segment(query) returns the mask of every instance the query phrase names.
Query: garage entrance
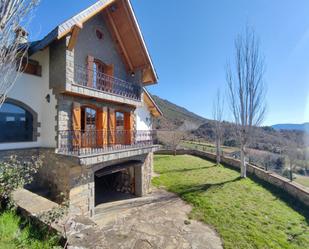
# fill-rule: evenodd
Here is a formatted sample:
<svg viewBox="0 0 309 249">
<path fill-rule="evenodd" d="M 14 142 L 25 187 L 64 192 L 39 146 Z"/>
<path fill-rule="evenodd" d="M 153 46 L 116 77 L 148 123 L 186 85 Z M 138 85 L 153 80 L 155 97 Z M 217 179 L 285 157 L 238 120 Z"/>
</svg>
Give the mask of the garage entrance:
<svg viewBox="0 0 309 249">
<path fill-rule="evenodd" d="M 122 200 L 136 197 L 136 171 L 135 166 L 132 166 L 132 163 L 126 163 L 110 166 L 96 172 L 95 175 L 95 206 L 104 203 Z"/>
</svg>

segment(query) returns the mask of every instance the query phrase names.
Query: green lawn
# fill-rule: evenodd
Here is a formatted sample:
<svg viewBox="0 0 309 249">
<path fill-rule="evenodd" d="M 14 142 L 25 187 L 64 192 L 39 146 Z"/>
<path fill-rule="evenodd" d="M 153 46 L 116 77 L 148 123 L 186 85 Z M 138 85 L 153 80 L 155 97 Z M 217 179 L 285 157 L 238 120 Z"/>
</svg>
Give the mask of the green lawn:
<svg viewBox="0 0 309 249">
<path fill-rule="evenodd" d="M 59 238 L 56 236 L 46 236 L 46 230 L 44 231 L 40 230 L 36 227 L 22 221 L 19 216 L 12 212 L 5 212 L 0 214 L 0 249 L 50 249 L 54 246 L 58 245 Z"/>
<path fill-rule="evenodd" d="M 295 181 L 300 184 L 304 186 L 309 188 L 309 176 L 296 175 L 296 177 Z"/>
<path fill-rule="evenodd" d="M 286 248 L 295 249 L 309 249 L 309 210 L 290 199 L 281 191 L 257 180 L 245 179 L 240 179 L 237 171 L 221 166 L 215 166 L 214 163 L 191 156 L 171 156 L 155 155 L 155 171 L 161 175 L 153 179 L 153 183 L 157 186 L 164 186 L 170 191 L 177 193 L 185 200 L 193 205 L 193 209 L 190 215 L 190 218 L 201 220 L 215 228 L 223 239 L 224 247 L 231 249 L 254 248 L 261 248 L 265 249 L 274 248 L 282 249 Z"/>
</svg>

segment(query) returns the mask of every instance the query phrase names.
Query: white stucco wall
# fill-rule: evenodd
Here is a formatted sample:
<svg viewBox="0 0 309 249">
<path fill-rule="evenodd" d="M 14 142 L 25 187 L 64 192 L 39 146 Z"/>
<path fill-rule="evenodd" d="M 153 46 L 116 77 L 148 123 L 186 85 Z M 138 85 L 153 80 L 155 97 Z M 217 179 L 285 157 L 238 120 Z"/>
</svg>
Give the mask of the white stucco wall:
<svg viewBox="0 0 309 249">
<path fill-rule="evenodd" d="M 0 143 L 0 150 L 39 147 L 56 147 L 56 133 L 55 131 L 56 121 L 55 117 L 57 113 L 56 108 L 57 103 L 55 97 L 52 93 L 51 89 L 49 89 L 49 50 L 48 48 L 35 54 L 30 58 L 38 61 L 42 67 L 42 76 L 40 77 L 27 74 L 22 74 L 9 93 L 8 97 L 22 102 L 32 108 L 38 115 L 38 121 L 41 125 L 38 129 L 39 136 L 35 142 L 4 143 Z M 47 102 L 45 98 L 49 93 L 50 97 L 50 103 Z"/>
<path fill-rule="evenodd" d="M 140 106 L 135 110 L 136 118 L 136 130 L 147 131 L 152 129 L 152 117 L 150 112 L 148 109 L 147 105 L 143 102 L 141 106 Z M 142 99 L 143 101 L 143 96 Z"/>
</svg>

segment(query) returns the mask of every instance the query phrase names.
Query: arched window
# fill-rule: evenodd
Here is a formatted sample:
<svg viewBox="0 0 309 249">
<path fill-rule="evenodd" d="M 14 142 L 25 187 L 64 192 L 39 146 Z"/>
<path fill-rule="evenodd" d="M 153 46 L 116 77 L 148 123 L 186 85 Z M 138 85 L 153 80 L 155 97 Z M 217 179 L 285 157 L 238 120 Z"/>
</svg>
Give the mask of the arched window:
<svg viewBox="0 0 309 249">
<path fill-rule="evenodd" d="M 22 106 L 16 103 L 7 101 L 3 104 L 0 109 L 0 143 L 13 142 L 20 142 L 33 141 L 34 137 L 33 126 L 34 118 L 32 114 Z"/>
</svg>

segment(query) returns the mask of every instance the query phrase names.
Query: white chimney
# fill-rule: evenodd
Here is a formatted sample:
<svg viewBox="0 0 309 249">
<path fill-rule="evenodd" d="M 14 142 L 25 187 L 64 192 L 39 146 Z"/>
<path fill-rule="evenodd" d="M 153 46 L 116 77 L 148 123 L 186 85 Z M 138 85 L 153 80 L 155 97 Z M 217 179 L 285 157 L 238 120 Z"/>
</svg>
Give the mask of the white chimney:
<svg viewBox="0 0 309 249">
<path fill-rule="evenodd" d="M 23 27 L 19 26 L 15 31 L 15 38 L 18 42 L 19 43 L 21 44 L 28 43 L 28 35 L 29 35 L 28 33 Z"/>
</svg>

